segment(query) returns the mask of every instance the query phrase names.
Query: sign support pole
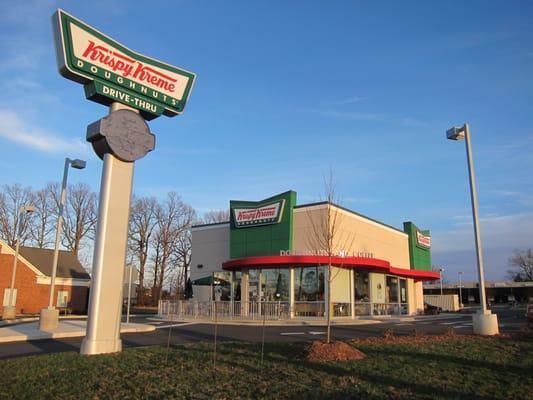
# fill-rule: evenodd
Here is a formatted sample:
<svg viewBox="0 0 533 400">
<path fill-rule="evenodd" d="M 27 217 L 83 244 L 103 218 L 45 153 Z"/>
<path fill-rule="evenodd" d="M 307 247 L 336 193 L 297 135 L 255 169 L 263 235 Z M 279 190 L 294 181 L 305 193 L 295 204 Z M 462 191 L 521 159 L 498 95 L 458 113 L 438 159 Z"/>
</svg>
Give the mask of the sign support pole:
<svg viewBox="0 0 533 400">
<path fill-rule="evenodd" d="M 125 262 L 134 166 L 134 162 L 123 162 L 108 152 L 104 157 L 100 192 L 98 221 L 93 259 L 93 266 L 86 336 L 82 342 L 80 353 L 86 355 L 118 352 L 122 350 L 120 335 L 123 278 Z M 138 111 L 117 102 L 111 104 L 110 113 L 123 109 Z"/>
</svg>

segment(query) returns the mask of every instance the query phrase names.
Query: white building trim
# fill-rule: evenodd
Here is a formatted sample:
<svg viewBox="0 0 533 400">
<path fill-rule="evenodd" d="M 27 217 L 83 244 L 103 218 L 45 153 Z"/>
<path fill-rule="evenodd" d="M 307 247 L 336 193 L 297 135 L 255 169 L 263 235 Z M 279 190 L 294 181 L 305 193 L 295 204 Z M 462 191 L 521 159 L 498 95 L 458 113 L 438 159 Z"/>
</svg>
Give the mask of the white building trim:
<svg viewBox="0 0 533 400">
<path fill-rule="evenodd" d="M 29 268 L 38 276 L 45 276 L 43 273 L 30 262 L 26 259 L 19 253 L 18 259 L 24 263 Z M 0 240 L 1 250 L 0 249 L 0 254 L 7 254 L 15 256 L 16 251 L 12 248 L 6 243 L 4 241 Z"/>
<path fill-rule="evenodd" d="M 74 286 L 81 287 L 90 287 L 90 280 L 84 279 L 66 278 L 56 277 L 55 284 L 56 285 Z M 36 276 L 36 284 L 48 285 L 52 284 L 51 283 L 51 277 L 45 276 Z"/>
</svg>

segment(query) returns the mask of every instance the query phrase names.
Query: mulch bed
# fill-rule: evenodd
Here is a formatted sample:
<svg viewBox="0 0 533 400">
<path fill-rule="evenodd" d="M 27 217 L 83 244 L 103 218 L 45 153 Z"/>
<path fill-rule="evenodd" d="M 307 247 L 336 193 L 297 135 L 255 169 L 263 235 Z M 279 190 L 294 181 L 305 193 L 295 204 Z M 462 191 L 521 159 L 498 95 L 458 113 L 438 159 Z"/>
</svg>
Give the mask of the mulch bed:
<svg viewBox="0 0 533 400">
<path fill-rule="evenodd" d="M 313 362 L 326 362 L 337 361 L 360 360 L 366 357 L 363 353 L 346 343 L 339 341 L 328 343 L 319 341 L 314 341 L 305 348 L 305 360 Z"/>
<path fill-rule="evenodd" d="M 428 335 L 418 334 L 415 332 L 409 336 L 396 336 L 391 332 L 385 332 L 383 336 L 379 337 L 358 338 L 349 342 L 355 345 L 360 344 L 392 345 L 397 344 L 412 344 L 439 343 L 453 341 L 467 341 L 485 339 L 501 338 L 502 339 L 532 339 L 533 335 L 527 332 L 513 333 L 514 334 L 503 333 L 493 336 L 482 336 L 470 334 L 457 334 L 452 331 L 451 332 L 439 335 Z"/>
</svg>

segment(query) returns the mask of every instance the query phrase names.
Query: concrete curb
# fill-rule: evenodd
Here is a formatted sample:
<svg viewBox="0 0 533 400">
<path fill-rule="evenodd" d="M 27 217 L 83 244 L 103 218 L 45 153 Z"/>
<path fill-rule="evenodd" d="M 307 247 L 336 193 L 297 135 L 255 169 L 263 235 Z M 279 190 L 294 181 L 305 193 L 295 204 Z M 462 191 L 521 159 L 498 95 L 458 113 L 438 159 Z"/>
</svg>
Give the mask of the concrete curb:
<svg viewBox="0 0 533 400">
<path fill-rule="evenodd" d="M 348 318 L 346 319 L 338 319 L 332 320 L 331 326 L 348 325 L 366 325 L 384 323 L 413 322 L 422 321 L 429 321 L 445 319 L 465 318 L 465 315 L 460 315 L 453 313 L 448 314 L 432 315 L 420 315 L 400 317 L 398 316 L 366 316 L 355 319 Z M 269 320 L 265 321 L 265 326 L 326 326 L 326 320 L 282 320 L 278 321 Z M 183 318 L 179 319 L 152 317 L 147 318 L 147 320 L 169 323 L 206 324 L 215 324 L 215 321 L 211 319 L 193 319 Z M 224 325 L 261 326 L 264 322 L 260 320 L 219 320 L 216 324 Z"/>
<path fill-rule="evenodd" d="M 39 321 L 39 315 L 34 317 L 28 317 L 18 318 L 14 320 L 0 320 L 0 328 L 6 326 L 11 326 L 24 323 L 31 322 Z M 86 320 L 88 315 L 68 315 L 66 316 L 59 316 L 59 320 Z M 130 318 L 140 317 L 144 317 L 151 314 L 130 314 Z"/>
<path fill-rule="evenodd" d="M 79 337 L 84 337 L 86 332 L 86 321 L 60 321 L 59 327 L 53 331 L 41 331 L 38 326 L 38 322 L 23 324 L 18 324 L 12 327 L 4 327 L 0 329 L 0 343 L 4 343 L 25 341 Z M 152 325 L 144 324 L 136 324 L 132 323 L 128 324 L 122 323 L 120 333 L 139 333 L 155 331 L 156 327 Z"/>
</svg>

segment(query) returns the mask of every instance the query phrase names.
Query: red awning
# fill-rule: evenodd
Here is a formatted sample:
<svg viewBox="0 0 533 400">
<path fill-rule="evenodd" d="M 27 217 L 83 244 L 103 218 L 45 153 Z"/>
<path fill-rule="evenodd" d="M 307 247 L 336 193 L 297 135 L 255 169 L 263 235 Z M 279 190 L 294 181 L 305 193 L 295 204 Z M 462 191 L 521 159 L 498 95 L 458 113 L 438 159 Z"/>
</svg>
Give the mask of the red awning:
<svg viewBox="0 0 533 400">
<path fill-rule="evenodd" d="M 356 257 L 340 257 L 336 256 L 332 257 L 324 256 L 303 256 L 292 255 L 288 256 L 257 256 L 230 260 L 223 263 L 223 269 L 228 270 L 239 270 L 250 267 L 273 268 L 294 266 L 317 265 L 327 265 L 331 262 L 332 265 L 346 268 L 362 268 L 372 270 L 376 272 L 386 273 L 415 279 L 416 280 L 435 280 L 440 278 L 439 272 L 407 269 L 392 267 L 388 261 L 374 258 Z"/>
</svg>

